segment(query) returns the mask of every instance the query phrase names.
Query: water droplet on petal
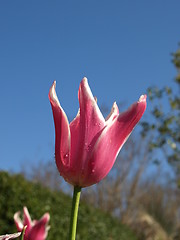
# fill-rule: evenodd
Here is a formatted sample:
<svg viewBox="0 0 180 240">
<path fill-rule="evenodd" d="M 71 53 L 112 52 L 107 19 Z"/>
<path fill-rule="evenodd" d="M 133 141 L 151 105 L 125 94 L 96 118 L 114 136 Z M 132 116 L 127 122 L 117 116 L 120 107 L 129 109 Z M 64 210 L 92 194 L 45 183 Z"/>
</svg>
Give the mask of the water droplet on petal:
<svg viewBox="0 0 180 240">
<path fill-rule="evenodd" d="M 94 171 L 96 170 L 92 169 L 92 173 L 96 172 Z"/>
<path fill-rule="evenodd" d="M 69 155 L 68 153 L 64 155 L 63 158 L 66 159 L 70 156 Z"/>
<path fill-rule="evenodd" d="M 67 153 L 63 155 L 63 160 L 64 164 L 67 164 L 69 159 L 69 153 Z"/>
</svg>

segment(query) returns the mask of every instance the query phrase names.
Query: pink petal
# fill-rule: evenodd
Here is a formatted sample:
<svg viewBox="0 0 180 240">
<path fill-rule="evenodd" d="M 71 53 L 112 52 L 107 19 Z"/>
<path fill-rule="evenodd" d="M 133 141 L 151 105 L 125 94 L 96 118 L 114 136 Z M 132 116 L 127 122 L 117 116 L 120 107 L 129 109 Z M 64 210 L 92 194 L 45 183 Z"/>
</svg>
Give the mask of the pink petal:
<svg viewBox="0 0 180 240">
<path fill-rule="evenodd" d="M 26 236 L 30 230 L 32 226 L 32 223 L 31 218 L 28 211 L 27 207 L 24 207 L 23 210 L 23 222 L 20 217 L 20 212 L 15 213 L 14 216 L 14 220 L 18 231 L 22 231 L 25 225 L 26 226 L 27 226 L 25 233 Z"/>
<path fill-rule="evenodd" d="M 70 132 L 69 123 L 66 115 L 60 104 L 55 91 L 56 84 L 55 80 L 49 92 L 49 97 L 52 108 L 55 126 L 55 138 L 56 136 L 55 143 L 55 149 L 56 163 L 59 170 L 62 175 L 65 170 L 65 167 L 68 166 L 70 158 Z"/>
<path fill-rule="evenodd" d="M 106 121 L 106 125 L 110 124 L 110 122 L 111 122 L 118 116 L 119 112 L 118 106 L 117 105 L 115 101 L 114 103 L 111 110 L 110 114 L 107 116 Z"/>
<path fill-rule="evenodd" d="M 24 218 L 23 225 L 28 227 L 26 229 L 25 231 L 25 235 L 26 233 L 27 235 L 30 230 L 32 226 L 32 221 L 29 213 L 27 207 L 24 207 L 23 210 L 24 214 Z"/>
<path fill-rule="evenodd" d="M 79 131 L 80 125 L 79 126 L 80 122 L 80 110 L 79 110 L 77 115 L 70 124 L 71 140 L 71 158 L 70 156 L 71 161 L 71 165 L 73 165 L 73 162 L 76 157 L 79 153 L 77 145 L 78 142 L 79 144 L 80 135 Z"/>
<path fill-rule="evenodd" d="M 35 224 L 32 228 L 28 235 L 28 239 L 39 240 L 44 240 L 47 236 L 47 232 L 49 228 L 47 225 L 50 219 L 50 215 L 47 213 L 45 214 L 44 214 L 42 218 L 38 221 Z"/>
<path fill-rule="evenodd" d="M 87 78 L 83 78 L 83 79 L 80 84 L 78 95 L 80 106 L 80 114 L 74 119 L 70 125 L 71 133 L 71 162 L 73 169 L 77 169 L 77 171 L 82 171 L 78 174 L 82 175 L 85 168 L 86 170 L 86 162 L 87 156 L 93 147 L 101 131 L 104 127 L 105 126 L 105 122 L 104 118 L 101 113 L 89 87 L 87 80 Z"/>
<path fill-rule="evenodd" d="M 20 212 L 16 212 L 14 215 L 14 221 L 16 225 L 18 231 L 22 231 L 24 226 L 22 220 L 20 218 Z"/>
<path fill-rule="evenodd" d="M 89 166 L 88 164 L 89 173 L 84 180 L 86 186 L 88 186 L 98 182 L 106 176 L 111 169 L 115 161 L 116 157 L 120 150 L 123 145 L 129 136 L 135 126 L 141 118 L 146 108 L 146 95 L 141 96 L 138 102 L 133 104 L 129 109 L 115 118 L 103 131 L 96 143 L 94 147 L 93 152 L 89 160 Z"/>
<path fill-rule="evenodd" d="M 17 233 L 11 234 L 2 235 L 0 236 L 0 240 L 6 240 L 18 238 L 21 234 L 21 232 Z"/>
</svg>

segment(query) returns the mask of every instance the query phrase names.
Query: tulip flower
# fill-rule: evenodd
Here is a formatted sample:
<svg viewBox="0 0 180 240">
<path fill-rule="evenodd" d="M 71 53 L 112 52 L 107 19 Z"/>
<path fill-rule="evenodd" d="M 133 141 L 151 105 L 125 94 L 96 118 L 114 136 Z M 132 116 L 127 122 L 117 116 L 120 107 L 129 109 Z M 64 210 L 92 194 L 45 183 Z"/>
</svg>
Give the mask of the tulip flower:
<svg viewBox="0 0 180 240">
<path fill-rule="evenodd" d="M 0 236 L 0 240 L 8 240 L 18 238 L 21 234 L 21 232 L 17 233 L 11 234 L 2 235 Z"/>
<path fill-rule="evenodd" d="M 142 95 L 139 99 L 139 101 L 135 103 L 126 111 L 120 114 L 116 103 L 114 103 L 110 113 L 105 120 L 90 89 L 86 78 L 83 78 L 80 84 L 78 95 L 80 108 L 77 115 L 71 123 L 69 124 L 66 114 L 60 104 L 55 91 L 56 84 L 55 80 L 49 91 L 49 98 L 52 108 L 55 127 L 55 156 L 57 168 L 66 181 L 75 186 L 74 187 L 71 215 L 69 233 L 69 240 L 75 240 L 78 211 L 81 189 L 83 187 L 89 186 L 99 182 L 109 173 L 121 148 L 142 116 L 146 108 L 146 95 Z"/>
<path fill-rule="evenodd" d="M 86 187 L 99 182 L 109 173 L 121 148 L 142 116 L 146 108 L 146 95 L 142 95 L 139 99 L 139 101 L 135 103 L 126 111 L 120 114 L 116 103 L 114 103 L 109 115 L 105 120 L 90 89 L 86 78 L 83 78 L 80 84 L 78 95 L 80 108 L 76 117 L 70 124 L 64 111 L 60 104 L 55 91 L 56 84 L 55 80 L 49 92 L 49 97 L 53 112 L 55 127 L 55 156 L 57 167 L 60 173 L 66 181 L 75 186 Z"/>
<path fill-rule="evenodd" d="M 47 236 L 47 233 L 49 229 L 49 225 L 48 227 L 47 225 L 50 219 L 50 217 L 49 213 L 45 213 L 40 220 L 34 220 L 32 221 L 29 213 L 27 207 L 24 207 L 23 210 L 23 220 L 21 220 L 20 216 L 20 212 L 16 212 L 14 215 L 14 220 L 18 231 L 22 231 L 26 225 L 26 227 L 24 236 L 24 240 L 45 240 Z"/>
</svg>

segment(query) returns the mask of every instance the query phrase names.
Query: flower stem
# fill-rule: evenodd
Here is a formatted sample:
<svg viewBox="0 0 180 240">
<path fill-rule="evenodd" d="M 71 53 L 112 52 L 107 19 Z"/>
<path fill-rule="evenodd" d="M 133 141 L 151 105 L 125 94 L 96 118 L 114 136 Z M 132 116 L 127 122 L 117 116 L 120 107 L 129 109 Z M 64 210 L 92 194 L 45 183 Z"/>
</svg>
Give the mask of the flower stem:
<svg viewBox="0 0 180 240">
<path fill-rule="evenodd" d="M 78 212 L 80 197 L 81 191 L 81 187 L 75 186 L 74 186 L 74 190 L 72 203 L 71 216 L 70 223 L 69 236 L 69 240 L 75 240 L 76 236 L 76 230 L 77 222 Z"/>
<path fill-rule="evenodd" d="M 22 231 L 20 236 L 20 240 L 24 240 L 24 237 L 25 231 L 27 227 L 28 226 L 24 226 L 23 230 Z"/>
</svg>

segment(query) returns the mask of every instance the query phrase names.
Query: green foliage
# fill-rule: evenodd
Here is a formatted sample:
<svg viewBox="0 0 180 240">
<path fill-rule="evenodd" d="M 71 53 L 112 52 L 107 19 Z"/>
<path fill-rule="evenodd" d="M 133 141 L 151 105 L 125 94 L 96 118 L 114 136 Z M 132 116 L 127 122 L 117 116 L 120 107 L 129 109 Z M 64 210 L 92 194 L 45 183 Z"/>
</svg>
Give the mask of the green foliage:
<svg viewBox="0 0 180 240">
<path fill-rule="evenodd" d="M 176 68 L 178 73 L 176 78 L 174 79 L 175 81 L 176 87 L 174 88 L 167 86 L 160 89 L 157 87 L 152 87 L 148 88 L 148 97 L 151 103 L 149 104 L 152 108 L 151 115 L 148 121 L 142 123 L 143 130 L 142 133 L 143 136 L 151 136 L 150 145 L 150 150 L 158 149 L 164 153 L 167 160 L 174 168 L 177 175 L 177 182 L 180 175 L 180 116 L 180 58 L 180 49 L 178 49 L 173 55 L 172 53 L 173 59 L 172 61 Z"/>
<path fill-rule="evenodd" d="M 176 82 L 179 83 L 180 83 L 180 48 L 176 51 L 176 52 L 172 54 L 173 56 L 173 62 L 178 72 L 177 77 L 175 79 Z M 180 46 L 180 44 L 178 45 Z"/>
<path fill-rule="evenodd" d="M 22 210 L 23 206 L 27 206 L 33 220 L 34 219 L 39 219 L 45 212 L 49 212 L 51 217 L 50 224 L 51 227 L 49 231 L 48 238 L 50 240 L 67 239 L 69 224 L 71 205 L 72 199 L 68 196 L 61 192 L 56 192 L 44 187 L 39 184 L 35 184 L 24 179 L 24 177 L 20 175 L 11 175 L 5 172 L 0 172 L 0 235 L 7 233 L 16 232 L 13 216 L 16 211 Z M 81 239 L 86 240 L 94 239 L 103 240 L 119 239 L 124 240 L 133 240 L 137 239 L 129 229 L 129 228 L 120 223 L 117 219 L 111 217 L 111 216 L 82 202 L 80 204 L 77 232 L 77 240 Z"/>
</svg>

